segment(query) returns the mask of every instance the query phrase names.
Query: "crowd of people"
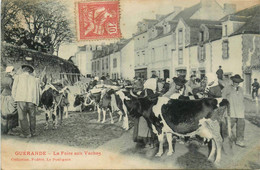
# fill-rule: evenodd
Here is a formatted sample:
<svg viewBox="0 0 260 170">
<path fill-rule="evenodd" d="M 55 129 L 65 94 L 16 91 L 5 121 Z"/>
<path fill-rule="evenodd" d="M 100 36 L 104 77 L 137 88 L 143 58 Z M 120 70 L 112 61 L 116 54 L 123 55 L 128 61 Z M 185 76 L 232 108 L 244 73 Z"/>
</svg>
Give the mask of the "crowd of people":
<svg viewBox="0 0 260 170">
<path fill-rule="evenodd" d="M 244 141 L 244 131 L 245 127 L 244 114 L 244 94 L 243 89 L 239 85 L 243 80 L 239 74 L 229 77 L 225 75 L 220 65 L 216 73 L 217 74 L 210 73 L 201 78 L 197 78 L 196 75 L 191 75 L 189 80 L 185 80 L 185 76 L 180 75 L 176 77 L 163 79 L 158 78 L 154 72 L 150 79 L 145 80 L 140 77 L 135 77 L 134 80 L 111 80 L 109 76 L 95 77 L 91 78 L 88 82 L 74 84 L 81 87 L 83 93 L 88 91 L 99 84 L 114 85 L 124 87 L 131 87 L 134 93 L 139 94 L 145 89 L 149 89 L 149 94 L 151 97 L 160 96 L 176 99 L 197 99 L 205 97 L 210 97 L 214 98 L 221 97 L 226 99 L 230 102 L 229 116 L 231 121 L 232 127 L 236 124 L 236 144 L 240 146 L 245 146 Z M 22 71 L 18 74 L 14 75 L 14 67 L 10 66 L 6 67 L 6 71 L 1 81 L 1 102 L 2 132 L 12 135 L 18 135 L 22 137 L 28 138 L 36 135 L 36 114 L 40 99 L 40 94 L 42 82 L 46 82 L 47 80 L 36 78 L 34 74 L 34 67 L 26 64 L 21 66 Z M 148 127 L 146 120 L 142 117 L 135 119 L 134 141 L 140 141 L 147 145 L 151 144 L 152 133 Z M 258 96 L 259 83 L 254 79 L 252 94 L 252 97 Z M 20 134 L 18 134 L 15 129 L 20 125 Z"/>
</svg>

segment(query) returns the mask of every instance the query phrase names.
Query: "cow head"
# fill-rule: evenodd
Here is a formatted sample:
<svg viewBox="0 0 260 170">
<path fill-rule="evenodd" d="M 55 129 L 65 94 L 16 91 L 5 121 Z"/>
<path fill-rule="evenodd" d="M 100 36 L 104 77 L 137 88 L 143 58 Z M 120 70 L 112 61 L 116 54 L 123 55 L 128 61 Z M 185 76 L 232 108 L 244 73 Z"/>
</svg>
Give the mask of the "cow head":
<svg viewBox="0 0 260 170">
<path fill-rule="evenodd" d="M 77 94 L 75 97 L 75 101 L 73 105 L 75 107 L 76 107 L 82 104 L 83 102 L 84 104 L 84 96 L 80 95 Z"/>
</svg>

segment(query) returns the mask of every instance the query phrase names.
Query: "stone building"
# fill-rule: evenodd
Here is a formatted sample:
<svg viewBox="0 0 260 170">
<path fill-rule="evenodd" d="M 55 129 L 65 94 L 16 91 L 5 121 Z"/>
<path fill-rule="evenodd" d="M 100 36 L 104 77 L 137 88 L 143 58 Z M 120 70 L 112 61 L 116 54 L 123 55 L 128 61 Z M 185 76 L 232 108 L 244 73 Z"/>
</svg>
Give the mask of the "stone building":
<svg viewBox="0 0 260 170">
<path fill-rule="evenodd" d="M 133 35 L 135 44 L 135 58 L 136 62 L 135 67 L 135 75 L 146 78 L 151 76 L 152 72 L 155 72 L 161 78 L 166 78 L 181 74 L 184 75 L 188 74 L 187 71 L 187 65 L 189 65 L 189 59 L 184 49 L 185 48 L 193 43 L 193 38 L 197 35 L 195 22 L 199 21 L 201 24 L 203 20 L 207 23 L 211 21 L 217 21 L 226 15 L 235 12 L 235 6 L 231 4 L 225 4 L 223 9 L 215 0 L 201 0 L 201 2 L 191 7 L 182 10 L 178 7 L 171 13 L 167 15 L 158 17 L 154 20 L 149 20 L 145 19 L 137 25 L 138 29 L 137 33 Z M 191 24 L 189 25 L 185 24 L 188 19 Z"/>
</svg>

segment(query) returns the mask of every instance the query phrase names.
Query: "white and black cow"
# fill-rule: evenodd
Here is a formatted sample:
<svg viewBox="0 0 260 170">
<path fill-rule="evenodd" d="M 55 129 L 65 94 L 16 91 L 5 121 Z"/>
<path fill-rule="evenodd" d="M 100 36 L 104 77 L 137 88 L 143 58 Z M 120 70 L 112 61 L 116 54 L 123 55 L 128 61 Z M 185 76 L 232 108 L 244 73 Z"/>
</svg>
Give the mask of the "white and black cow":
<svg viewBox="0 0 260 170">
<path fill-rule="evenodd" d="M 106 113 L 108 112 L 110 116 L 111 120 L 111 124 L 115 123 L 114 122 L 112 114 L 118 110 L 115 104 L 115 100 L 114 95 L 111 95 L 111 92 L 113 92 L 113 90 L 106 88 L 100 88 L 96 89 L 93 89 L 83 95 L 77 95 L 75 99 L 74 106 L 75 107 L 81 105 L 85 107 L 86 106 L 90 106 L 90 105 L 94 106 L 95 109 L 93 110 L 97 110 L 98 114 L 98 120 L 96 121 L 103 123 L 106 121 Z M 117 112 L 120 116 L 119 120 L 121 120 L 122 117 L 121 112 Z M 101 122 L 101 115 L 103 115 L 102 120 Z"/>
<path fill-rule="evenodd" d="M 67 110 L 68 102 L 67 98 L 68 96 L 68 91 L 69 91 L 67 87 L 65 87 L 59 90 L 58 91 L 57 86 L 51 84 L 47 84 L 43 90 L 42 93 L 41 97 L 40 106 L 43 106 L 46 112 L 46 122 L 45 129 L 48 129 L 49 123 L 48 121 L 50 117 L 52 117 L 53 123 L 53 129 L 57 129 L 58 121 L 57 115 L 58 116 L 60 116 L 60 124 L 62 124 L 64 108 L 66 108 L 66 118 L 68 114 L 68 108 Z"/>
<path fill-rule="evenodd" d="M 106 94 L 110 99 L 111 112 L 113 113 L 117 112 L 118 113 L 120 117 L 119 118 L 119 122 L 123 119 L 123 123 L 122 128 L 126 130 L 130 129 L 129 128 L 128 112 L 125 103 L 126 100 L 130 100 L 130 98 L 125 94 L 128 92 L 123 89 L 118 90 L 110 89 L 109 89 Z"/>
<path fill-rule="evenodd" d="M 193 138 L 200 137 L 208 141 L 212 142 L 212 148 L 208 159 L 213 161 L 215 153 L 217 152 L 215 162 L 219 162 L 221 157 L 221 153 L 222 145 L 223 140 L 221 136 L 219 123 L 217 118 L 222 117 L 224 111 L 220 114 L 216 116 L 215 109 L 217 109 L 218 101 L 212 98 L 206 98 L 195 100 L 190 100 L 170 99 L 166 97 L 156 97 L 152 98 L 146 97 L 139 97 L 131 93 L 132 95 L 131 100 L 126 100 L 125 103 L 131 115 L 138 114 L 143 117 L 147 120 L 148 124 L 155 134 L 157 134 L 159 142 L 159 150 L 156 156 L 161 156 L 163 153 L 163 141 L 165 134 L 169 145 L 169 150 L 167 155 L 171 155 L 174 151 L 173 152 L 172 139 L 172 135 L 182 138 L 186 137 Z M 222 103 L 228 104 L 228 102 L 224 102 Z"/>
</svg>

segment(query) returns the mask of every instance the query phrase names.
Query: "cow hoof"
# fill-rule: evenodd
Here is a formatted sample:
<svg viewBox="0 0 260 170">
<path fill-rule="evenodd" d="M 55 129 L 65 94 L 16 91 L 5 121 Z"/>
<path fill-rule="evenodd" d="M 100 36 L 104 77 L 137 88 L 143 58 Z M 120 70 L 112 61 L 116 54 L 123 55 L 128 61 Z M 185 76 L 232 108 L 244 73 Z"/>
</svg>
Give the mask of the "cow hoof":
<svg viewBox="0 0 260 170">
<path fill-rule="evenodd" d="M 208 157 L 208 161 L 213 162 L 214 162 L 214 161 L 213 157 Z M 215 160 L 215 162 L 216 162 L 216 161 Z"/>
<path fill-rule="evenodd" d="M 169 156 L 173 155 L 173 152 L 169 152 L 168 151 L 167 156 Z"/>
<path fill-rule="evenodd" d="M 114 122 L 111 122 L 111 124 L 114 124 Z"/>
<path fill-rule="evenodd" d="M 97 122 L 100 122 L 100 120 L 97 120 Z"/>
<path fill-rule="evenodd" d="M 100 122 L 103 123 L 105 123 L 105 121 Z"/>
<path fill-rule="evenodd" d="M 161 157 L 163 153 L 159 152 L 154 156 L 159 157 Z"/>
</svg>

